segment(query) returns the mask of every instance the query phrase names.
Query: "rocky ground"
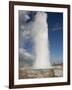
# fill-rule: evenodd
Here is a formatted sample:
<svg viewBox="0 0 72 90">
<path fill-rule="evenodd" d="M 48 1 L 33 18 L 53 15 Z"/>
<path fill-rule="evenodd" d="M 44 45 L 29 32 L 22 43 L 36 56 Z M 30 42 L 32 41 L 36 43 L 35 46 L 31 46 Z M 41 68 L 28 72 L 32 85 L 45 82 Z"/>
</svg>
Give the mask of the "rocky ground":
<svg viewBox="0 0 72 90">
<path fill-rule="evenodd" d="M 32 78 L 42 78 L 55 77 L 62 77 L 63 75 L 63 66 L 61 65 L 56 65 L 54 66 L 50 69 L 31 69 L 27 66 L 26 68 L 25 66 L 20 68 L 19 71 L 19 79 L 23 79 Z"/>
</svg>

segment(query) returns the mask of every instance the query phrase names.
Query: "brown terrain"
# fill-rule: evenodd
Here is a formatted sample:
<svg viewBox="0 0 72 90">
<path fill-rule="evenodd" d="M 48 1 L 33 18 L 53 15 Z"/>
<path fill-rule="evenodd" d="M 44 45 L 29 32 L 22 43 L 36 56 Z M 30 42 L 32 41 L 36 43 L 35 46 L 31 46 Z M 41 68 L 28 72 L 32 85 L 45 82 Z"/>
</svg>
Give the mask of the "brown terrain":
<svg viewBox="0 0 72 90">
<path fill-rule="evenodd" d="M 60 65 L 53 65 L 51 69 L 32 69 L 28 66 L 24 66 L 19 69 L 19 79 L 23 79 L 32 78 L 43 78 L 56 77 L 62 77 L 63 75 L 63 65 L 62 64 Z"/>
</svg>

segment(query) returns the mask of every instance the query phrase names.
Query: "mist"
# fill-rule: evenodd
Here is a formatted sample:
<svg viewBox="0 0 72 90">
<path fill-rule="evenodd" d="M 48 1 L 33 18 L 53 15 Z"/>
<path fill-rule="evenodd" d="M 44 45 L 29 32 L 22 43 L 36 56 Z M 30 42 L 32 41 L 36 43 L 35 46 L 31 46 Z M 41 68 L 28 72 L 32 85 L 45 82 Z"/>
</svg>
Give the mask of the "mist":
<svg viewBox="0 0 72 90">
<path fill-rule="evenodd" d="M 34 45 L 34 51 L 35 61 L 32 68 L 35 69 L 47 69 L 51 67 L 50 58 L 49 42 L 48 35 L 48 27 L 47 18 L 47 14 L 44 12 L 37 12 L 37 14 L 35 16 L 35 21 L 34 21 L 32 30 Z"/>
</svg>

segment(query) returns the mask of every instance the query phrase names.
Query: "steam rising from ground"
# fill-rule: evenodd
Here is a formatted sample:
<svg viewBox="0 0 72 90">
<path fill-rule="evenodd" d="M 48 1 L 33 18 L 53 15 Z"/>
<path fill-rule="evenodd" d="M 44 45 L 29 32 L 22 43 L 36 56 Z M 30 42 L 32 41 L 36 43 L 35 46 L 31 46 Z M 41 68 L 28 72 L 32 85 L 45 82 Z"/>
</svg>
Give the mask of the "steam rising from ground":
<svg viewBox="0 0 72 90">
<path fill-rule="evenodd" d="M 34 64 L 33 67 L 35 69 L 47 69 L 51 67 L 50 60 L 49 62 L 50 58 L 49 51 L 49 46 L 48 33 L 48 29 L 47 18 L 47 14 L 43 12 L 37 12 L 36 17 L 35 15 L 35 20 L 33 24 L 32 32 L 34 36 L 33 39 L 34 37 L 33 41 L 34 39 L 34 51 L 35 59 L 36 59 Z"/>
<path fill-rule="evenodd" d="M 48 32 L 47 16 L 47 14 L 43 12 L 36 12 L 36 15 L 34 15 L 34 19 L 32 20 L 29 15 L 31 13 L 27 11 L 21 11 L 23 10 L 19 11 L 19 58 L 22 65 L 24 61 L 24 65 L 26 63 L 30 65 L 32 65 L 32 69 L 47 69 L 51 67 L 50 60 L 49 47 Z M 29 40 L 33 42 L 33 48 L 32 52 L 34 53 L 31 53 L 27 52 L 27 51 L 24 47 L 25 44 L 28 40 L 29 42 Z"/>
</svg>

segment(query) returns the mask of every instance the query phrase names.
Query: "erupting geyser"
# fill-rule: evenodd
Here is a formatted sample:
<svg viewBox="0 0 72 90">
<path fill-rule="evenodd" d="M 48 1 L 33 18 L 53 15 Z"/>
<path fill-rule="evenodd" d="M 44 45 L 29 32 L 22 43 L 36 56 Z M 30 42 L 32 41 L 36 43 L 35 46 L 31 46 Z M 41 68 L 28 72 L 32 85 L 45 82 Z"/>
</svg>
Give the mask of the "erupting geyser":
<svg viewBox="0 0 72 90">
<path fill-rule="evenodd" d="M 44 12 L 37 12 L 35 16 L 35 20 L 33 24 L 32 33 L 34 34 L 33 38 L 34 42 L 34 49 L 35 61 L 33 65 L 33 69 L 47 69 L 51 67 L 50 59 L 49 50 L 49 46 L 48 33 L 48 27 L 47 18 L 47 14 Z"/>
</svg>

